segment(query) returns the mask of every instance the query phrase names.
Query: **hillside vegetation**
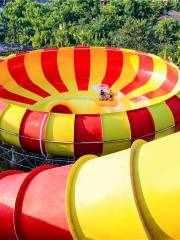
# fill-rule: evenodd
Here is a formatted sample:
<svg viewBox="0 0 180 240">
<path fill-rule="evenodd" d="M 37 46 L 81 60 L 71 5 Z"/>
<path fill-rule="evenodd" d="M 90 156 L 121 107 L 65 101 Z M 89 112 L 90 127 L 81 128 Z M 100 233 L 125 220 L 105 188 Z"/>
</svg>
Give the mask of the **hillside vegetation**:
<svg viewBox="0 0 180 240">
<path fill-rule="evenodd" d="M 15 0 L 9 2 L 2 11 L 0 18 L 0 23 L 3 33 L 0 38 L 7 43 L 17 43 L 26 46 L 32 46 L 37 48 L 46 47 L 58 47 L 76 45 L 107 46 L 131 48 L 156 54 L 168 59 L 179 65 L 180 65 L 180 23 L 171 17 L 168 17 L 168 12 L 173 10 L 180 11 L 180 1 L 176 0 L 168 1 L 155 0 L 157 1 L 143 0 L 109 0 L 107 4 L 100 4 L 101 0 L 55 0 L 51 3 L 39 3 L 35 1 L 27 0 Z"/>
</svg>

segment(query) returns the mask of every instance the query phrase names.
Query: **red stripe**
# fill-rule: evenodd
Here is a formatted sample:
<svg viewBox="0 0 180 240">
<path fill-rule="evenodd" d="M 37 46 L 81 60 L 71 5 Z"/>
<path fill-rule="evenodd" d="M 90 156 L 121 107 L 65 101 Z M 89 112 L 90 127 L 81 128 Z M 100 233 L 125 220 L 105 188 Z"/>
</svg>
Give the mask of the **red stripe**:
<svg viewBox="0 0 180 240">
<path fill-rule="evenodd" d="M 138 96 L 140 97 L 136 97 L 130 100 L 133 101 L 135 103 L 141 102 L 145 100 L 145 99 L 142 98 L 142 96 Z"/>
<path fill-rule="evenodd" d="M 74 50 L 74 63 L 75 75 L 78 88 L 78 90 L 88 90 L 89 81 L 90 75 L 90 49 L 89 47 L 85 47 L 81 48 L 80 47 L 76 47 Z"/>
<path fill-rule="evenodd" d="M 140 109 L 129 111 L 127 113 L 131 129 L 131 133 L 132 141 L 133 141 L 140 138 L 148 141 L 153 139 L 155 136 L 155 128 L 153 119 L 150 113 L 147 108 L 144 108 Z"/>
<path fill-rule="evenodd" d="M 27 110 L 22 120 L 22 122 L 20 128 L 20 141 L 21 145 L 25 150 L 33 152 L 41 152 L 40 145 L 41 143 L 42 145 L 42 149 L 44 154 L 45 152 L 45 142 L 43 141 L 45 138 L 45 131 L 46 129 L 47 117 L 42 128 L 42 138 L 40 143 L 40 138 L 41 134 L 40 132 L 42 124 L 43 124 L 43 120 L 46 114 L 47 115 L 49 114 L 45 112 L 42 112 Z"/>
<path fill-rule="evenodd" d="M 32 105 L 36 103 L 37 102 L 33 100 L 22 96 L 18 95 L 14 93 L 10 92 L 4 88 L 4 87 L 0 85 L 0 97 L 6 99 L 19 102 Z"/>
<path fill-rule="evenodd" d="M 126 95 L 135 90 L 144 85 L 150 80 L 153 70 L 153 61 L 152 57 L 143 54 L 139 54 L 139 66 L 137 74 L 132 82 L 131 82 L 123 88 L 121 90 L 122 93 Z M 130 69 L 127 69 L 127 71 L 130 71 Z"/>
<path fill-rule="evenodd" d="M 107 84 L 110 87 L 114 84 L 121 74 L 123 65 L 123 55 L 122 51 L 117 50 L 109 48 L 107 50 L 107 67 L 105 76 L 102 82 L 103 84 Z M 100 59 L 99 60 L 100 62 Z"/>
<path fill-rule="evenodd" d="M 46 97 L 50 96 L 47 92 L 42 89 L 31 81 L 26 71 L 25 65 L 24 63 L 25 55 L 17 55 L 19 56 L 9 59 L 7 65 L 8 63 L 8 68 L 9 72 L 15 81 L 22 87 L 42 97 Z"/>
<path fill-rule="evenodd" d="M 165 101 L 167 102 L 166 103 L 170 109 L 173 115 L 175 123 L 175 131 L 180 131 L 180 98 L 176 97 L 178 96 L 174 96 L 169 99 Z"/>
<path fill-rule="evenodd" d="M 102 130 L 101 119 L 101 115 L 97 114 L 98 115 L 76 115 L 75 119 L 75 156 L 78 157 L 86 154 L 90 154 L 101 155 L 102 153 Z M 76 144 L 77 143 L 84 143 L 85 141 L 85 144 Z"/>
<path fill-rule="evenodd" d="M 68 90 L 61 78 L 60 74 L 59 73 L 57 61 L 57 57 L 58 51 L 57 49 L 53 49 L 49 50 L 50 49 L 43 51 L 41 54 L 41 61 L 43 72 L 47 80 L 60 92 L 67 92 Z"/>
<path fill-rule="evenodd" d="M 47 48 L 42 51 L 46 52 L 53 51 L 57 51 L 59 49 L 55 48 Z"/>
<path fill-rule="evenodd" d="M 167 73 L 166 78 L 165 80 L 159 88 L 144 95 L 145 96 L 149 98 L 150 99 L 157 97 L 159 97 L 167 94 L 173 90 L 176 85 L 178 81 L 178 70 L 174 67 L 169 64 L 165 64 L 167 65 Z"/>
</svg>

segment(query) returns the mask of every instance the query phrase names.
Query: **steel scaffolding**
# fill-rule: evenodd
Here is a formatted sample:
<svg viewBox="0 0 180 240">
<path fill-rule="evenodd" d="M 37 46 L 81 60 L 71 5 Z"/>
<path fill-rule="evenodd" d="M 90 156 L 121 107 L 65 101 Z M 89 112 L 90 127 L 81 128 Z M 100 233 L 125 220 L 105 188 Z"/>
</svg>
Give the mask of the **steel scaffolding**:
<svg viewBox="0 0 180 240">
<path fill-rule="evenodd" d="M 19 166 L 30 170 L 42 165 L 47 164 L 51 164 L 61 166 L 74 163 L 76 159 L 72 157 L 57 157 L 51 156 L 43 157 L 42 155 L 30 152 L 27 152 L 20 148 L 15 148 L 17 147 L 7 145 L 0 141 L 0 161 L 9 161 L 12 166 Z"/>
</svg>

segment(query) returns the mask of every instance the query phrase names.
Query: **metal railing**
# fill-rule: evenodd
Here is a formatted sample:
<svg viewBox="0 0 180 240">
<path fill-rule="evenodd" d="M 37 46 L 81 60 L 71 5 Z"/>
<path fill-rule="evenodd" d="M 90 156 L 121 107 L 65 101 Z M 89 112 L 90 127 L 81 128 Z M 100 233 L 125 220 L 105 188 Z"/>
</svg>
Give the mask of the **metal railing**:
<svg viewBox="0 0 180 240">
<path fill-rule="evenodd" d="M 52 164 L 61 166 L 74 163 L 77 159 L 75 157 L 65 156 L 52 156 L 46 155 L 39 153 L 28 152 L 20 148 L 10 145 L 6 143 L 1 140 L 0 143 L 0 161 L 6 160 L 10 162 L 12 165 L 16 165 L 24 167 L 28 169 L 32 169 L 38 166 L 46 164 Z M 0 128 L 0 133 L 3 132 L 10 135 L 15 136 L 22 139 L 23 138 L 31 140 L 38 141 L 42 143 L 55 144 L 76 144 L 80 145 L 85 144 L 101 144 L 121 142 L 131 142 L 136 139 L 128 138 L 118 139 L 106 141 L 94 141 L 88 142 L 58 141 L 54 141 L 47 139 L 34 138 L 25 136 L 18 136 L 20 135 L 9 130 Z M 176 125 L 172 125 L 156 132 L 156 134 L 160 134 L 164 135 L 168 130 L 168 135 L 171 131 L 173 134 L 175 126 Z M 147 139 L 152 137 L 155 134 L 154 133 L 148 134 L 138 137 L 142 139 Z"/>
<path fill-rule="evenodd" d="M 44 157 L 41 155 L 36 153 L 28 152 L 24 151 L 23 149 L 8 145 L 0 141 L 0 162 L 3 161 L 7 161 L 9 162 L 11 166 L 18 166 L 24 168 L 28 170 L 29 169 L 30 170 L 42 165 L 49 164 L 60 166 L 66 165 L 74 163 L 76 159 L 74 157 L 70 157 L 58 156 L 60 157 L 50 156 Z"/>
</svg>

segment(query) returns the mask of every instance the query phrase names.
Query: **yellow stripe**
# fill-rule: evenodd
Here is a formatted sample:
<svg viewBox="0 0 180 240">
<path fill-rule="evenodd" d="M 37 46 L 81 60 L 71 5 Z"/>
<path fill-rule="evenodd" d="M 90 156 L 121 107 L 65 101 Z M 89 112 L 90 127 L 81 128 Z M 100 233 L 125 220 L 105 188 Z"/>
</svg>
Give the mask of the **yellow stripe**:
<svg viewBox="0 0 180 240">
<path fill-rule="evenodd" d="M 5 110 L 8 106 L 8 104 L 3 101 L 0 101 L 0 118 L 1 116 Z"/>
<path fill-rule="evenodd" d="M 124 149 L 130 147 L 131 132 L 129 123 L 127 115 L 125 112 L 120 112 L 122 113 L 102 114 L 103 135 L 103 141 L 119 140 L 123 140 L 124 141 L 120 141 L 108 143 L 108 142 L 103 144 L 103 154 L 106 154 Z"/>
<path fill-rule="evenodd" d="M 180 238 L 179 218 L 180 214 L 180 180 L 179 176 L 180 168 L 179 150 L 180 134 L 178 133 L 141 145 L 137 146 L 138 142 L 140 143 L 140 139 L 134 143 L 137 145 L 134 155 L 131 161 L 131 168 L 132 170 L 131 175 L 133 176 L 138 206 L 145 224 L 151 236 L 151 239 L 163 240 L 168 239 L 179 240 Z M 141 238 L 133 238 L 137 240 Z"/>
<path fill-rule="evenodd" d="M 154 64 L 153 71 L 151 77 L 148 82 L 144 86 L 140 87 L 137 89 L 133 91 L 127 95 L 126 96 L 130 99 L 134 98 L 135 97 L 141 96 L 144 94 L 154 90 L 158 88 L 162 85 L 166 78 L 167 72 L 167 67 L 166 63 L 161 60 L 161 59 L 154 57 L 152 59 Z"/>
<path fill-rule="evenodd" d="M 73 47 L 69 47 L 67 48 L 63 48 L 59 49 L 58 53 L 57 62 L 60 75 L 62 79 L 62 80 L 66 86 L 68 88 L 69 92 L 73 93 L 73 94 L 77 92 L 78 90 L 76 82 L 76 80 L 74 68 L 74 49 Z"/>
<path fill-rule="evenodd" d="M 155 126 L 155 130 L 157 131 L 161 131 L 156 133 L 155 138 L 159 138 L 172 133 L 174 132 L 174 128 L 173 127 L 175 123 L 174 122 L 173 114 L 172 113 L 169 108 L 166 104 L 166 103 L 163 102 L 158 104 L 150 106 L 148 108 L 153 118 Z M 165 129 L 164 130 L 164 131 L 161 130 Z M 168 128 L 171 127 L 173 128 Z"/>
<path fill-rule="evenodd" d="M 112 90 L 116 91 L 121 89 L 127 85 L 131 82 L 132 82 L 136 75 L 138 71 L 139 63 L 139 58 L 137 53 L 132 51 L 129 52 L 128 50 L 122 49 L 123 57 L 123 66 L 121 74 L 119 78 L 113 85 L 111 88 Z"/>
<path fill-rule="evenodd" d="M 41 64 L 41 54 L 43 50 L 41 50 L 34 52 L 34 51 L 29 53 L 25 55 L 25 59 L 24 61 L 27 73 L 32 82 L 38 86 L 43 89 L 50 94 L 59 96 L 59 92 L 48 82 L 44 75 Z"/>
<path fill-rule="evenodd" d="M 3 112 L 0 122 L 0 128 L 5 130 L 9 131 L 9 133 L 1 131 L 1 137 L 3 140 L 3 141 L 16 146 L 21 147 L 19 140 L 19 134 L 21 122 L 24 115 L 26 111 L 26 108 L 24 108 L 17 106 L 13 105 L 9 105 L 7 109 Z"/>
<path fill-rule="evenodd" d="M 1 118 L 3 115 L 3 114 L 7 108 L 8 106 L 9 105 L 3 102 L 0 102 L 1 107 L 0 112 L 0 121 L 1 123 Z M 0 128 L 0 139 L 3 140 L 1 136 L 1 134 L 2 130 Z"/>
<path fill-rule="evenodd" d="M 176 66 L 172 65 L 176 68 L 177 68 L 178 72 L 178 81 L 176 85 L 172 90 L 172 91 L 165 95 L 159 96 L 160 97 L 155 97 L 149 100 L 146 100 L 146 104 L 144 101 L 139 102 L 134 104 L 134 108 L 138 108 L 146 106 L 154 105 L 164 101 L 174 96 L 175 94 L 176 96 L 178 92 L 179 95 L 180 89 L 180 72 Z"/>
<path fill-rule="evenodd" d="M 159 97 L 155 97 L 150 100 L 147 100 L 145 104 L 144 101 L 139 102 L 134 104 L 135 107 L 133 108 L 138 108 L 146 106 L 154 105 L 160 103 L 158 102 L 162 102 L 172 97 L 177 94 L 178 90 L 179 92 L 180 84 L 178 83 L 177 83 L 175 88 L 169 93 L 165 95 Z"/>
<path fill-rule="evenodd" d="M 171 94 L 167 94 L 172 96 L 172 94 L 176 95 L 174 94 L 180 94 L 180 72 L 179 68 L 175 66 L 177 68 L 178 74 L 178 81 L 175 87 L 170 93 Z"/>
<path fill-rule="evenodd" d="M 16 105 L 22 107 L 24 107 L 30 109 L 34 109 L 34 105 L 30 105 L 28 104 L 15 101 L 6 99 L 3 99 L 3 103 L 4 102 L 8 104 Z"/>
<path fill-rule="evenodd" d="M 160 97 L 155 97 L 150 100 L 147 100 L 147 104 L 149 105 L 153 105 L 158 103 L 161 102 L 162 102 L 170 98 L 180 92 L 180 73 L 179 69 L 173 64 L 171 62 L 170 65 L 171 65 L 175 68 L 177 69 L 178 73 L 178 81 L 176 85 L 172 90 L 172 91 L 165 95 L 159 96 Z M 141 102 L 136 103 L 136 108 L 138 107 L 142 107 L 144 106 L 144 102 L 143 101 Z M 161 76 L 161 72 L 159 70 L 160 74 L 159 76 Z M 153 54 L 152 56 L 155 58 L 155 57 Z M 158 69 L 157 72 L 158 74 Z M 157 56 L 156 58 L 158 58 Z M 162 62 L 162 59 L 161 60 Z"/>
<path fill-rule="evenodd" d="M 7 61 L 3 61 L 2 63 L 1 61 L 0 68 L 1 78 L 0 83 L 5 89 L 11 92 L 19 95 L 25 97 L 32 99 L 37 101 L 42 99 L 41 97 L 24 88 L 17 84 L 10 74 L 8 70 Z"/>
<path fill-rule="evenodd" d="M 104 77 L 106 72 L 107 62 L 107 50 L 104 48 L 99 48 L 91 47 L 90 50 L 90 72 L 89 87 L 89 91 L 93 91 L 93 86 L 101 83 Z"/>
<path fill-rule="evenodd" d="M 73 156 L 74 154 L 74 143 L 73 145 L 74 139 L 74 127 L 75 115 L 71 114 L 72 115 L 62 114 L 50 114 L 47 126 L 46 133 L 46 138 L 48 142 L 46 142 L 46 149 L 48 154 L 55 154 L 61 156 Z M 50 143 L 50 142 L 54 142 L 55 143 Z"/>
</svg>

